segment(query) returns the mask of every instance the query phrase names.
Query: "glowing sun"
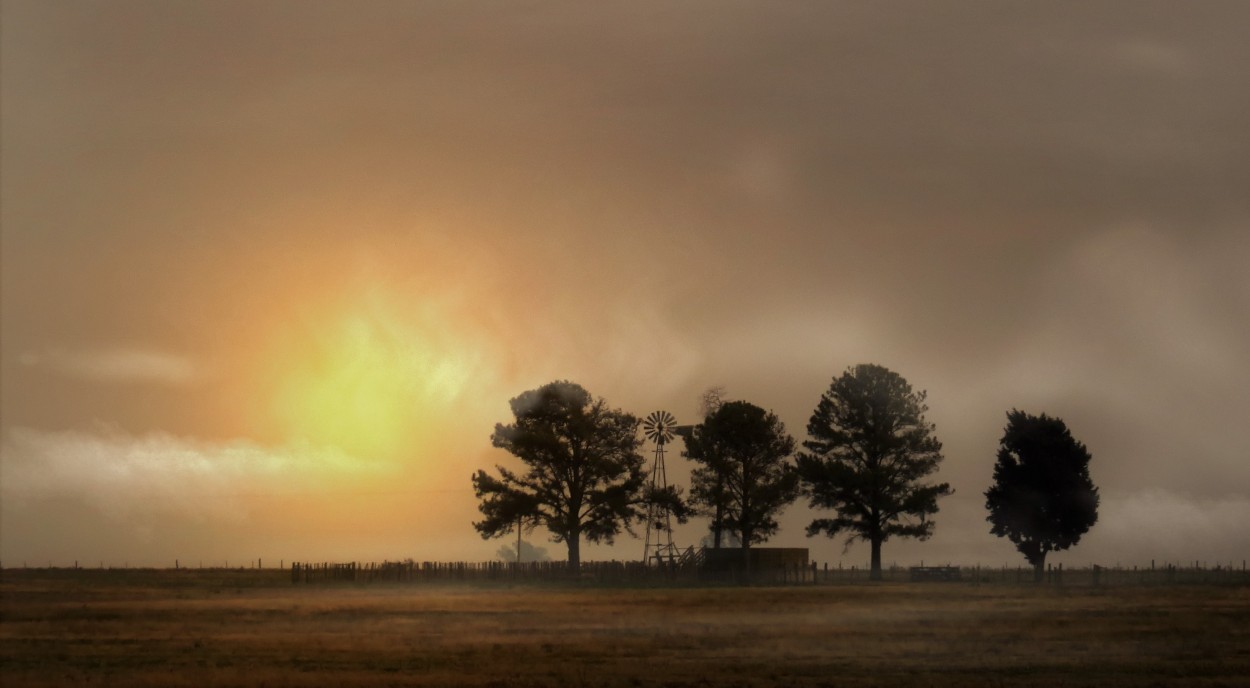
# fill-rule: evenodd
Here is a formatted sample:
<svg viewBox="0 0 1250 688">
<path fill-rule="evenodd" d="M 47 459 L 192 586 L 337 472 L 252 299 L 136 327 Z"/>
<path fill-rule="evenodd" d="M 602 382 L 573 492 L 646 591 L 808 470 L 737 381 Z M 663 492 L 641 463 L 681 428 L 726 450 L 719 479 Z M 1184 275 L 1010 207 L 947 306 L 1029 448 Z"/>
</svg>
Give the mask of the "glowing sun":
<svg viewBox="0 0 1250 688">
<path fill-rule="evenodd" d="M 446 341 L 421 330 L 428 329 L 395 316 L 393 312 L 375 307 L 335 319 L 329 328 L 318 329 L 285 366 L 290 366 L 276 398 L 276 411 L 294 435 L 316 444 L 333 446 L 362 458 L 398 458 L 421 448 L 444 415 L 448 404 L 462 393 L 471 369 L 460 352 L 452 350 Z"/>
</svg>

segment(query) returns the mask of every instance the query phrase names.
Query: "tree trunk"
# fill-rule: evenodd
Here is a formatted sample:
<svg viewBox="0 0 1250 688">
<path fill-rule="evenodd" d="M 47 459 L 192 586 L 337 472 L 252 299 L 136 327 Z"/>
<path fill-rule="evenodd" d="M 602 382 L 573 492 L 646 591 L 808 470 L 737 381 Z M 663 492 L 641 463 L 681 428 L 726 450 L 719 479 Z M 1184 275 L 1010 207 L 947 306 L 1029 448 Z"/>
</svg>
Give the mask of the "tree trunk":
<svg viewBox="0 0 1250 688">
<path fill-rule="evenodd" d="M 714 549 L 721 549 L 722 536 L 723 505 L 718 502 L 716 508 L 715 519 L 713 523 L 714 535 L 713 543 Z"/>
<path fill-rule="evenodd" d="M 568 551 L 568 569 L 570 574 L 575 575 L 579 574 L 580 564 L 580 532 L 571 533 L 567 541 Z"/>
<path fill-rule="evenodd" d="M 874 537 L 871 541 L 871 557 L 870 580 L 877 581 L 882 580 L 881 563 L 881 539 Z"/>
<path fill-rule="evenodd" d="M 1044 569 L 1046 554 L 1048 554 L 1042 550 L 1037 556 L 1033 562 L 1034 568 L 1034 584 L 1041 584 L 1044 579 Z"/>
</svg>

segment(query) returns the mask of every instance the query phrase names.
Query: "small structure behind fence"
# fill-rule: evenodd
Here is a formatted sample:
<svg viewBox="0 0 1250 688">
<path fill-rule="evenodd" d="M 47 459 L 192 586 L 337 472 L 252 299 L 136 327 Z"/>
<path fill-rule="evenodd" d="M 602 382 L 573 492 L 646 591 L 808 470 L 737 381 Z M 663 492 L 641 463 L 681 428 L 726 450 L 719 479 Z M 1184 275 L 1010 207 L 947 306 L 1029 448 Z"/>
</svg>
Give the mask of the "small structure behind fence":
<svg viewBox="0 0 1250 688">
<path fill-rule="evenodd" d="M 700 579 L 712 581 L 758 583 L 771 584 L 794 584 L 812 582 L 808 548 L 773 548 L 757 547 L 745 551 L 739 548 L 714 549 L 708 548 L 703 550 L 703 560 L 700 570 Z"/>
</svg>

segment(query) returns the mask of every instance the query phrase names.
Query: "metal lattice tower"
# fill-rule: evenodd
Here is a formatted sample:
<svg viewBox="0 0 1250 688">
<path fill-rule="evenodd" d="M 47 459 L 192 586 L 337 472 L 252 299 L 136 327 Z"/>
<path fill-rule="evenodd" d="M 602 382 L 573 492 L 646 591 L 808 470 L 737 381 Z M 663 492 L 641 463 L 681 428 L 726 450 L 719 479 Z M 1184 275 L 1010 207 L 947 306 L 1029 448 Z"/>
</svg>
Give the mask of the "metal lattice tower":
<svg viewBox="0 0 1250 688">
<path fill-rule="evenodd" d="M 671 512 L 667 505 L 652 502 L 648 506 L 646 525 L 647 530 L 643 561 L 646 565 L 674 565 L 680 554 L 672 540 Z M 651 474 L 653 492 L 668 489 L 664 458 L 666 444 L 673 439 L 676 426 L 674 417 L 666 411 L 657 411 L 649 415 L 643 422 L 645 436 L 655 444 L 654 457 Z"/>
</svg>

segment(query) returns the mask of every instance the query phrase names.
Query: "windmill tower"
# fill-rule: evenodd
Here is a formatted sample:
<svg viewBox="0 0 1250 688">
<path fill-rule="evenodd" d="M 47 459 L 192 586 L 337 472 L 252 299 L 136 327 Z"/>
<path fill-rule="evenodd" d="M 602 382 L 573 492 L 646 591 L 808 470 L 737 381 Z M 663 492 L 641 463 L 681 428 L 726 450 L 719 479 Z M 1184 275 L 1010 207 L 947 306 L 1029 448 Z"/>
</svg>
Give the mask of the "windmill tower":
<svg viewBox="0 0 1250 688">
<path fill-rule="evenodd" d="M 671 514 L 668 506 L 652 502 L 648 506 L 646 525 L 647 529 L 643 562 L 648 565 L 671 565 L 677 561 L 679 553 L 672 540 Z M 674 417 L 666 411 L 658 411 L 650 414 L 643 422 L 644 435 L 655 444 L 653 464 L 651 472 L 652 482 L 652 491 L 666 490 L 668 486 L 664 458 L 666 445 L 673 439 L 676 426 Z"/>
</svg>

